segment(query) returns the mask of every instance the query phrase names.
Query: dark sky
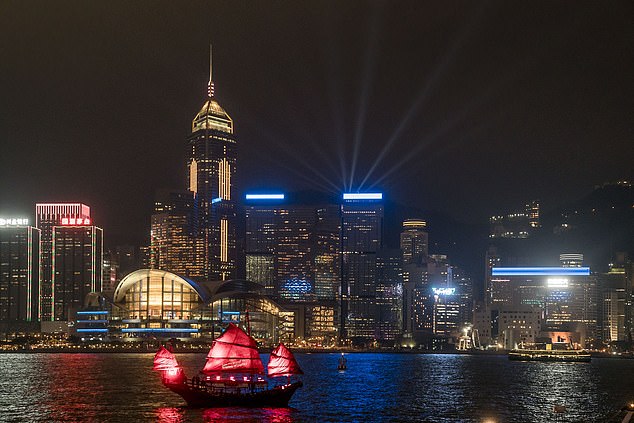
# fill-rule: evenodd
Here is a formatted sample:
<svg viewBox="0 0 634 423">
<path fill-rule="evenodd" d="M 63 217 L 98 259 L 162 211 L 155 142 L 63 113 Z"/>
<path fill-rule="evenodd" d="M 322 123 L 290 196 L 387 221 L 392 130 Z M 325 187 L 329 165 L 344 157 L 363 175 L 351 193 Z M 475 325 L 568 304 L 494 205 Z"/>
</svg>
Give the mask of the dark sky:
<svg viewBox="0 0 634 423">
<path fill-rule="evenodd" d="M 458 220 L 475 223 L 539 197 L 547 209 L 584 195 L 595 184 L 634 176 L 634 5 L 631 1 L 463 2 L 244 1 L 59 2 L 1 1 L 0 14 L 0 214 L 18 213 L 33 215 L 35 201 L 82 201 L 92 206 L 94 222 L 105 228 L 106 244 L 139 243 L 148 235 L 152 201 L 156 188 L 185 186 L 185 139 L 206 92 L 209 40 L 214 44 L 214 76 L 217 98 L 234 120 L 240 149 L 238 173 L 241 190 L 271 187 L 285 190 L 310 189 L 379 188 L 398 203 L 447 213 Z"/>
</svg>

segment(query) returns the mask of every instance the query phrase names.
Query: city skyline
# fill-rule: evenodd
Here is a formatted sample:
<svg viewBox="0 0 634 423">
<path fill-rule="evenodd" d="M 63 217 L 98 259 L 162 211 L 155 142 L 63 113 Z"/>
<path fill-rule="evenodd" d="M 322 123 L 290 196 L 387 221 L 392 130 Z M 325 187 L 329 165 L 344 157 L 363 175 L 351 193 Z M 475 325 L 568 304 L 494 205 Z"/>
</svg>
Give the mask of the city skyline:
<svg viewBox="0 0 634 423">
<path fill-rule="evenodd" d="M 625 3 L 609 10 L 585 3 L 574 9 L 542 4 L 534 10 L 511 10 L 503 4 L 464 5 L 456 10 L 410 3 L 399 11 L 385 3 L 365 3 L 371 7 L 262 8 L 231 7 L 217 3 L 176 15 L 193 23 L 178 38 L 160 30 L 165 26 L 183 24 L 165 8 L 147 15 L 146 3 L 117 8 L 94 5 L 53 10 L 12 5 L 3 16 L 16 18 L 2 25 L 7 54 L 16 59 L 3 63 L 5 109 L 0 206 L 3 215 L 27 214 L 38 201 L 82 201 L 99 211 L 94 222 L 108 229 L 107 244 L 139 243 L 146 241 L 154 193 L 158 188 L 183 188 L 187 128 L 205 96 L 207 41 L 214 42 L 218 99 L 237 123 L 240 170 L 238 178 L 242 189 L 351 191 L 381 188 L 395 203 L 442 212 L 463 221 L 480 223 L 495 211 L 510 209 L 538 197 L 551 208 L 576 198 L 606 180 L 631 179 L 632 144 L 627 142 L 631 60 L 624 56 L 627 34 Z M 27 160 L 36 166 L 19 166 L 28 141 L 36 146 Z M 296 29 L 299 18 L 307 21 L 305 29 Z M 401 19 L 421 25 L 398 26 Z M 48 31 L 57 34 L 51 39 L 40 36 Z M 231 25 L 242 20 L 250 25 Z M 61 28 L 50 29 L 54 20 Z"/>
</svg>

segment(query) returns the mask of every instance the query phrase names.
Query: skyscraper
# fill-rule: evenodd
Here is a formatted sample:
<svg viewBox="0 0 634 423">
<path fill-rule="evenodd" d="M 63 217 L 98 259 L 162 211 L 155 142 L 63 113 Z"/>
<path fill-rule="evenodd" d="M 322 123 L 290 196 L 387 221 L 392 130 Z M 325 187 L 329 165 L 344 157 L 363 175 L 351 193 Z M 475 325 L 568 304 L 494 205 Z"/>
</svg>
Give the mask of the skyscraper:
<svg viewBox="0 0 634 423">
<path fill-rule="evenodd" d="M 211 50 L 210 53 L 210 73 L 207 98 L 192 122 L 192 132 L 188 139 L 188 170 L 189 190 L 194 193 L 194 217 L 197 223 L 197 235 L 203 239 L 205 244 L 205 270 L 206 280 L 224 280 L 236 277 L 237 255 L 236 235 L 237 221 L 235 174 L 236 170 L 237 150 L 233 121 L 216 100 L 212 75 Z"/>
<path fill-rule="evenodd" d="M 402 313 L 403 303 L 403 283 L 402 260 L 402 253 L 400 249 L 384 249 L 380 250 L 377 256 L 377 285 L 376 306 L 378 315 L 376 325 L 376 339 L 383 342 L 396 340 L 402 333 L 402 325 L 403 317 Z"/>
<path fill-rule="evenodd" d="M 205 246 L 202 238 L 196 235 L 194 218 L 194 201 L 192 193 L 188 191 L 178 192 L 160 191 L 157 195 L 154 212 L 151 219 L 150 267 L 154 269 L 167 270 L 182 276 L 197 279 L 205 277 Z"/>
<path fill-rule="evenodd" d="M 400 246 L 403 257 L 403 264 L 405 265 L 413 263 L 421 263 L 426 260 L 429 253 L 428 250 L 428 234 L 426 230 L 427 225 L 426 221 L 419 219 L 406 219 L 402 225 L 402 231 L 400 235 Z"/>
<path fill-rule="evenodd" d="M 0 218 L 0 334 L 26 328 L 25 323 L 38 320 L 39 304 L 39 230 L 29 225 L 28 218 Z"/>
<path fill-rule="evenodd" d="M 377 286 L 376 269 L 377 254 L 382 246 L 383 212 L 382 193 L 345 193 L 341 204 L 342 234 L 341 240 L 342 246 L 341 284 L 342 296 L 341 300 L 342 338 L 362 342 L 374 339 L 377 318 L 376 307 Z"/>
<path fill-rule="evenodd" d="M 78 203 L 40 203 L 36 205 L 36 227 L 41 230 L 40 238 L 41 242 L 40 253 L 40 283 L 39 288 L 40 308 L 39 312 L 40 320 L 45 321 L 50 321 L 54 320 L 52 310 L 54 289 L 52 268 L 53 254 L 53 231 L 55 226 L 60 225 L 64 221 L 68 224 L 90 224 L 90 208 L 84 204 Z"/>
<path fill-rule="evenodd" d="M 248 196 L 245 211 L 246 237 L 245 241 L 246 261 L 246 278 L 265 287 L 266 294 L 272 297 L 277 297 L 278 293 L 276 279 L 275 260 L 277 243 L 279 215 L 281 208 L 285 206 L 280 202 L 283 198 L 283 194 L 261 198 L 256 198 L 255 202 Z"/>
<path fill-rule="evenodd" d="M 287 198 L 282 194 L 260 194 L 246 194 L 245 214 L 246 220 L 246 279 L 263 285 L 267 294 L 276 299 L 295 313 L 295 335 L 320 345 L 329 345 L 336 337 L 338 327 L 339 269 L 340 225 L 339 205 L 326 199 L 316 201 L 314 197 L 306 198 L 301 194 Z"/>
<path fill-rule="evenodd" d="M 61 225 L 53 226 L 52 247 L 52 282 L 53 286 L 51 320 L 65 321 L 71 320 L 75 312 L 81 308 L 87 295 L 92 292 L 101 292 L 103 279 L 103 230 L 84 221 L 72 223 L 63 219 Z"/>
</svg>

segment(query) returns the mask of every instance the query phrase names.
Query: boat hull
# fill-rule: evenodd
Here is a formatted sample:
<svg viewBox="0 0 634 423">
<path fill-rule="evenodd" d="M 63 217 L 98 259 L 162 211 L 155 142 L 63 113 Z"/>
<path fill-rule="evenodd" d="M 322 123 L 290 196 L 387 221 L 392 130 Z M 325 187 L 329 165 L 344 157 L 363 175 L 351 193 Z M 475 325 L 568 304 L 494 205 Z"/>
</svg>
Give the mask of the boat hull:
<svg viewBox="0 0 634 423">
<path fill-rule="evenodd" d="M 274 387 L 268 389 L 251 392 L 232 392 L 229 390 L 215 391 L 209 390 L 205 387 L 200 387 L 184 383 L 179 384 L 163 383 L 167 388 L 181 396 L 187 403 L 191 407 L 249 407 L 253 408 L 276 407 L 287 407 L 292 396 L 298 388 L 304 384 L 300 381 L 288 384 Z"/>
<path fill-rule="evenodd" d="M 508 353 L 509 360 L 526 361 L 562 362 L 590 362 L 591 358 L 590 354 L 586 352 L 581 352 L 550 350 L 529 350 L 525 351 L 512 351 Z"/>
</svg>

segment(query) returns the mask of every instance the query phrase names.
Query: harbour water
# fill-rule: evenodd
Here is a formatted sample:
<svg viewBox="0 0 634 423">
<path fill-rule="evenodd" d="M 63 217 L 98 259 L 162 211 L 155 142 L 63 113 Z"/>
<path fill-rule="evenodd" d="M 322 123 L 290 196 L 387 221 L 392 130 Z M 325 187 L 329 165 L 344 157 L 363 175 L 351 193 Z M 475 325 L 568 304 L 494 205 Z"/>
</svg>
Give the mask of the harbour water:
<svg viewBox="0 0 634 423">
<path fill-rule="evenodd" d="M 0 422 L 154 422 L 169 423 L 192 422 L 391 422 L 410 421 L 433 422 L 601 422 L 634 397 L 634 360 L 618 359 L 595 359 L 590 363 L 511 362 L 504 356 L 388 354 L 359 353 L 348 355 L 348 371 L 337 372 L 338 354 L 297 354 L 297 359 L 304 370 L 304 387 L 297 392 L 288 409 L 188 409 L 180 397 L 163 388 L 158 375 L 152 371 L 152 354 L 0 354 Z M 190 377 L 204 364 L 205 354 L 179 354 L 178 358 Z M 564 405 L 568 412 L 556 418 L 553 413 L 553 405 Z M 266 364 L 269 355 L 262 355 Z"/>
</svg>

